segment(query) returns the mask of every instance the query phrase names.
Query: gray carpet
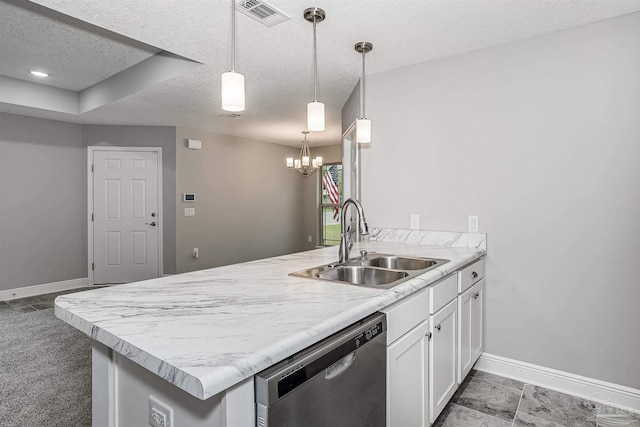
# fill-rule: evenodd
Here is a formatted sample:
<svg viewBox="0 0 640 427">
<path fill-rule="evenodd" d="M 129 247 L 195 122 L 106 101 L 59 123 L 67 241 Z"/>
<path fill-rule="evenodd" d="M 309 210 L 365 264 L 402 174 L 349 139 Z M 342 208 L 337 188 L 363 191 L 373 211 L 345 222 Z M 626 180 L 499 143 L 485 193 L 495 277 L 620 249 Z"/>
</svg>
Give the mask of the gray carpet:
<svg viewBox="0 0 640 427">
<path fill-rule="evenodd" d="M 88 337 L 56 318 L 52 309 L 28 312 L 21 312 L 5 307 L 0 307 L 0 418 L 2 427 L 36 427 L 45 426 L 76 427 L 91 426 L 91 345 Z"/>
</svg>

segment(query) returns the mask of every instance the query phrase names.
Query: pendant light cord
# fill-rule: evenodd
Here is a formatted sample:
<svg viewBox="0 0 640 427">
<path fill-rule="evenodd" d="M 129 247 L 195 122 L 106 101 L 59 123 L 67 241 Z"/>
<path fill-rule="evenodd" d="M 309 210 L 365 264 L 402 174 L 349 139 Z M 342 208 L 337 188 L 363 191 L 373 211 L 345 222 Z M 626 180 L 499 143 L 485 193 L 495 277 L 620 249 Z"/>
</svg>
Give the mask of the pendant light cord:
<svg viewBox="0 0 640 427">
<path fill-rule="evenodd" d="M 231 0 L 232 10 L 232 47 L 231 68 L 231 72 L 235 72 L 235 47 L 236 39 L 235 22 L 236 18 L 235 7 L 235 0 Z"/>
<path fill-rule="evenodd" d="M 363 49 L 362 56 L 362 76 L 360 80 L 360 106 L 361 118 L 365 118 L 365 105 L 364 101 L 365 97 L 365 52 Z"/>
<path fill-rule="evenodd" d="M 314 102 L 317 102 L 317 55 L 316 34 L 316 20 L 314 17 L 313 22 L 313 40 L 314 62 Z"/>
</svg>

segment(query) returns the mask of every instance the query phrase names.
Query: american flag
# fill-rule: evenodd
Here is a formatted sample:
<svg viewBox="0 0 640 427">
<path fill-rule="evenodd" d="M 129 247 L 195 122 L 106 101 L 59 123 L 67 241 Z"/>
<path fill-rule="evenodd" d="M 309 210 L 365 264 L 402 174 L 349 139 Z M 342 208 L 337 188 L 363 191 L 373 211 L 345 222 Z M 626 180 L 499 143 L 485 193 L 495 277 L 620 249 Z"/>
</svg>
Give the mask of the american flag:
<svg viewBox="0 0 640 427">
<path fill-rule="evenodd" d="M 332 204 L 340 204 L 340 198 L 338 185 L 338 169 L 336 165 L 331 165 L 333 166 L 329 166 L 327 170 L 323 176 L 323 184 L 326 189 L 329 200 Z M 339 208 L 335 206 L 333 216 L 334 220 L 339 221 Z"/>
</svg>

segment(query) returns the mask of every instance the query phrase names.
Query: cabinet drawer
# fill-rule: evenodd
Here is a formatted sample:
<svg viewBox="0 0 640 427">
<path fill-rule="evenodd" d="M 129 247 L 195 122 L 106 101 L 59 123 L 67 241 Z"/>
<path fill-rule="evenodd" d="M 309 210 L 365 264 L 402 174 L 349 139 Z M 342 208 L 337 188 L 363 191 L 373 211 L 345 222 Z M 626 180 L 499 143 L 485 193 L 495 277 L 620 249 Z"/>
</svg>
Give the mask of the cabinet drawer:
<svg viewBox="0 0 640 427">
<path fill-rule="evenodd" d="M 484 258 L 474 263 L 463 269 L 458 272 L 458 293 L 462 293 L 472 285 L 480 280 L 484 277 Z"/>
<path fill-rule="evenodd" d="M 458 294 L 457 289 L 457 279 L 456 274 L 453 274 L 435 284 L 430 286 L 429 290 L 430 298 L 429 313 L 433 314 L 457 297 Z"/>
<path fill-rule="evenodd" d="M 416 326 L 428 318 L 428 310 L 430 296 L 426 289 L 417 292 L 379 311 L 386 313 L 387 317 L 387 345 L 392 343 Z"/>
</svg>

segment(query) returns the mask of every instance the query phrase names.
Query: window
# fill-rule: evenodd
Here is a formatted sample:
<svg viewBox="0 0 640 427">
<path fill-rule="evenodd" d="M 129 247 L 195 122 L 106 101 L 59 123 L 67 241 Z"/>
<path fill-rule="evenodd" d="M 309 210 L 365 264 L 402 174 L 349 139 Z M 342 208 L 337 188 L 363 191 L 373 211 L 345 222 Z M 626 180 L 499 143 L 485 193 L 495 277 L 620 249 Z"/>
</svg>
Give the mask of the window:
<svg viewBox="0 0 640 427">
<path fill-rule="evenodd" d="M 342 164 L 327 164 L 322 166 L 321 170 L 319 216 L 320 214 L 320 244 L 326 246 L 340 244 L 340 225 L 339 221 L 340 215 L 340 208 L 343 196 L 343 171 Z"/>
</svg>

